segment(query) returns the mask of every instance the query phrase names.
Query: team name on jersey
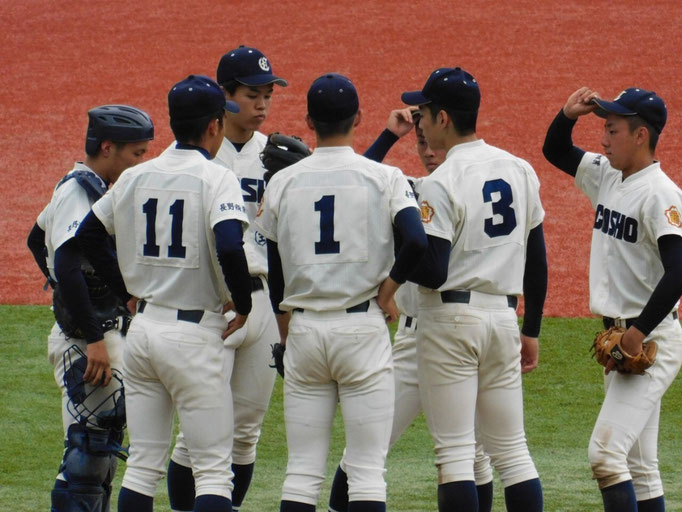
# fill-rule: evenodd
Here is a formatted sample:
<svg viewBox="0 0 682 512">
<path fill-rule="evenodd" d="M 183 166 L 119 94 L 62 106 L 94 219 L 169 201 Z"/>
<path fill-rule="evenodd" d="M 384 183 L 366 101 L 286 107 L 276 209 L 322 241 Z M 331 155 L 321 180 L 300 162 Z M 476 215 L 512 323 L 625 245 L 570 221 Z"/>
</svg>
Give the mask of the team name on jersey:
<svg viewBox="0 0 682 512">
<path fill-rule="evenodd" d="M 628 217 L 622 213 L 608 209 L 601 204 L 599 204 L 596 209 L 594 229 L 603 231 L 602 232 L 619 240 L 624 240 L 631 243 L 637 242 L 638 227 L 638 223 L 636 219 Z"/>
<path fill-rule="evenodd" d="M 246 202 L 260 203 L 265 189 L 265 181 L 261 179 L 242 177 L 240 180 L 241 188 L 244 193 L 242 198 Z"/>
</svg>

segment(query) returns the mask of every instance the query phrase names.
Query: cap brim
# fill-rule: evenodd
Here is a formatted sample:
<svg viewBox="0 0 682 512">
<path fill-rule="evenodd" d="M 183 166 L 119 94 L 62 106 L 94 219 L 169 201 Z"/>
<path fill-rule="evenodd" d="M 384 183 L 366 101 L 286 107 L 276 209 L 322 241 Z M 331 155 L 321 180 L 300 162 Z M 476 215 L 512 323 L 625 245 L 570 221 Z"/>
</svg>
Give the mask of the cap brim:
<svg viewBox="0 0 682 512">
<path fill-rule="evenodd" d="M 239 113 L 240 109 L 237 103 L 234 102 L 229 100 L 226 100 L 225 105 L 225 110 L 232 113 Z"/>
<path fill-rule="evenodd" d="M 288 86 L 288 81 L 280 77 L 274 75 L 268 74 L 260 74 L 245 77 L 241 77 L 235 78 L 236 81 L 244 85 L 251 86 L 258 86 L 272 84 L 276 84 L 284 87 Z"/>
<path fill-rule="evenodd" d="M 628 109 L 617 103 L 603 100 L 598 98 L 594 98 L 590 101 L 598 107 L 594 112 L 598 117 L 606 118 L 609 114 L 613 114 L 627 116 L 637 115 L 637 112 Z"/>
<path fill-rule="evenodd" d="M 401 95 L 401 99 L 405 104 L 410 105 L 418 106 L 427 104 L 432 101 L 424 97 L 421 91 L 413 91 L 411 92 L 405 92 Z"/>
</svg>

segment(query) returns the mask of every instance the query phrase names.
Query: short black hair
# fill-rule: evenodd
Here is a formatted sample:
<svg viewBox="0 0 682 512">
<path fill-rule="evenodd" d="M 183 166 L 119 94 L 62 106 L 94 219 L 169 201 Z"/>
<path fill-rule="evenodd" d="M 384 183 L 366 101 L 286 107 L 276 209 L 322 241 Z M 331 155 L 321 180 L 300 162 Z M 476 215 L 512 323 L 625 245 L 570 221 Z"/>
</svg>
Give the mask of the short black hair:
<svg viewBox="0 0 682 512">
<path fill-rule="evenodd" d="M 439 111 L 444 110 L 450 118 L 458 135 L 463 136 L 472 134 L 476 132 L 476 127 L 478 111 L 460 111 L 444 107 L 432 102 L 427 104 L 429 110 L 434 121 Z"/>
<path fill-rule="evenodd" d="M 328 122 L 318 121 L 311 117 L 312 124 L 316 132 L 320 138 L 327 138 L 333 136 L 348 134 L 353 125 L 357 115 L 357 112 L 349 117 L 340 121 Z"/>
<path fill-rule="evenodd" d="M 234 95 L 236 91 L 239 86 L 246 86 L 234 79 L 232 79 L 220 84 L 219 84 L 230 96 Z"/>
<path fill-rule="evenodd" d="M 630 133 L 633 133 L 638 127 L 644 126 L 647 130 L 649 134 L 649 148 L 652 153 L 654 152 L 659 138 L 660 134 L 652 125 L 639 115 L 635 115 L 631 116 L 624 116 L 628 122 Z"/>
<path fill-rule="evenodd" d="M 177 142 L 185 144 L 190 144 L 197 145 L 201 140 L 210 122 L 217 118 L 221 127 L 226 110 L 222 109 L 210 115 L 194 119 L 182 120 L 170 120 L 170 126 Z"/>
</svg>

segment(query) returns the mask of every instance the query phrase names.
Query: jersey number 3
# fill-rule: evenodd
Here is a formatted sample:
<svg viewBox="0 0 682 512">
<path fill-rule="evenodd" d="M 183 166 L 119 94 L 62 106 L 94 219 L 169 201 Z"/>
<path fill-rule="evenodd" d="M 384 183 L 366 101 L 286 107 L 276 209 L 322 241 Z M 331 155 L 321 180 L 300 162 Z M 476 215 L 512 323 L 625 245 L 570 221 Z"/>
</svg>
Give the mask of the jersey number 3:
<svg viewBox="0 0 682 512">
<path fill-rule="evenodd" d="M 502 218 L 502 222 L 494 223 L 494 217 L 486 218 L 484 222 L 484 232 L 491 238 L 509 235 L 517 225 L 515 212 L 511 205 L 513 202 L 513 196 L 511 187 L 504 179 L 496 179 L 485 182 L 482 191 L 484 203 L 492 203 L 492 211 L 494 215 L 498 215 Z M 493 198 L 494 193 L 498 193 L 497 197 Z"/>
<path fill-rule="evenodd" d="M 186 253 L 186 249 L 182 244 L 182 229 L 184 213 L 184 200 L 178 199 L 169 207 L 169 213 L 172 218 L 171 225 L 171 243 L 168 247 L 168 258 L 185 258 Z M 158 202 L 158 198 L 150 198 L 142 205 L 142 210 L 146 217 L 146 241 L 143 247 L 143 256 L 160 257 L 160 248 L 156 241 L 156 223 Z"/>
</svg>

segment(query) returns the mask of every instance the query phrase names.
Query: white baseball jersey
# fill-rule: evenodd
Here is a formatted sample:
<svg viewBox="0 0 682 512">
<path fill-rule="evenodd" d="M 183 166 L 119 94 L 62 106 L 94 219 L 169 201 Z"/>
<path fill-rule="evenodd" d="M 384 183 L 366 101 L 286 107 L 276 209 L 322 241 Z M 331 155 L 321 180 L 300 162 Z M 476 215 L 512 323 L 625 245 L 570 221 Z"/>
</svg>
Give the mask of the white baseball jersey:
<svg viewBox="0 0 682 512">
<path fill-rule="evenodd" d="M 413 191 L 400 169 L 377 163 L 355 153 L 350 146 L 317 148 L 311 156 L 277 173 L 270 181 L 256 225 L 266 237 L 278 243 L 285 283 L 284 298 L 280 306 L 284 310 L 302 308 L 317 311 L 338 310 L 354 306 L 376 296 L 379 284 L 387 277 L 393 262 L 392 220 L 399 211 L 408 207 L 417 207 Z M 343 209 L 343 216 L 334 214 L 337 209 Z"/>
<path fill-rule="evenodd" d="M 521 295 L 523 291 L 523 278 L 525 267 L 525 247 L 529 231 L 543 222 L 544 214 L 539 195 L 539 182 L 533 169 L 527 162 L 505 151 L 487 144 L 482 139 L 457 145 L 448 151 L 445 162 L 422 181 L 420 201 L 422 220 L 427 234 L 448 240 L 452 243 L 447 280 L 438 290 L 474 290 L 495 295 Z"/>
<path fill-rule="evenodd" d="M 38 226 L 46 233 L 45 242 L 47 249 L 47 265 L 52 278 L 56 280 L 54 272 L 54 259 L 55 251 L 64 243 L 74 236 L 83 218 L 89 213 L 92 203 L 82 186 L 74 179 L 70 179 L 54 190 L 52 199 L 39 215 L 37 219 Z M 81 162 L 76 162 L 72 171 L 88 171 L 101 180 L 91 169 Z"/>
<path fill-rule="evenodd" d="M 228 297 L 227 289 L 217 257 L 213 227 L 221 221 L 235 219 L 248 226 L 248 220 L 236 177 L 233 173 L 206 159 L 199 151 L 172 149 L 156 158 L 125 171 L 108 193 L 93 205 L 93 211 L 110 234 L 117 233 L 116 241 L 119 265 L 129 293 L 152 304 L 177 309 L 202 309 L 208 311 L 220 312 Z M 124 235 L 132 229 L 134 234 Z"/>
<path fill-rule="evenodd" d="M 591 246 L 589 282 L 590 288 L 590 308 L 593 313 L 614 318 L 629 318 L 638 317 L 664 273 L 657 243 L 659 237 L 670 234 L 682 236 L 682 191 L 662 170 L 658 161 L 623 180 L 621 171 L 613 168 L 605 156 L 594 153 L 585 153 L 578 167 L 575 179 L 576 186 L 587 195 L 596 212 Z"/>
<path fill-rule="evenodd" d="M 250 140 L 246 142 L 239 153 L 228 139 L 224 139 L 219 151 L 213 161 L 233 171 L 239 180 L 243 199 L 249 221 L 254 222 L 265 188 L 265 181 L 263 176 L 266 170 L 263 166 L 259 156 L 267 141 L 267 136 L 259 132 L 254 132 Z M 266 238 L 251 224 L 244 234 L 244 248 L 247 258 L 250 275 L 268 275 Z"/>
</svg>

